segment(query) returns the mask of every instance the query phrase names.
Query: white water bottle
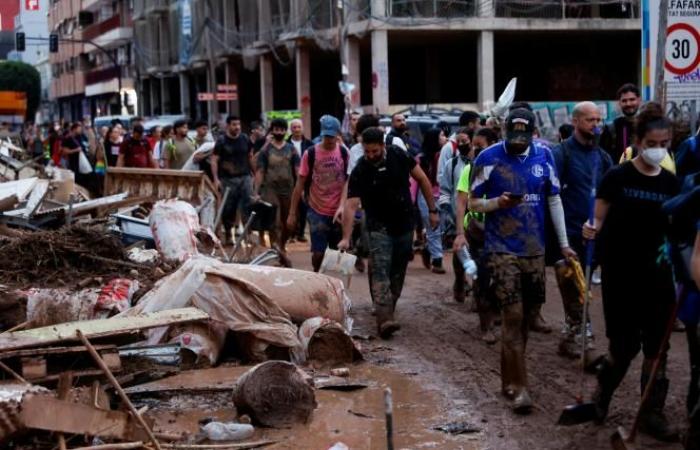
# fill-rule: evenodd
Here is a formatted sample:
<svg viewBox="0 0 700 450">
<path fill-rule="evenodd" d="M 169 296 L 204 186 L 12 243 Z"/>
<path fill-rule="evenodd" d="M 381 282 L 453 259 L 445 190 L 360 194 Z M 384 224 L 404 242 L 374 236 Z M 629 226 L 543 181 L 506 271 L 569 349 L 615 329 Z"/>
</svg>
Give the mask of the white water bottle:
<svg viewBox="0 0 700 450">
<path fill-rule="evenodd" d="M 468 249 L 466 245 L 463 245 L 458 252 L 457 256 L 463 267 L 465 274 L 469 276 L 473 279 L 477 279 L 477 267 L 476 263 L 471 256 Z"/>
</svg>

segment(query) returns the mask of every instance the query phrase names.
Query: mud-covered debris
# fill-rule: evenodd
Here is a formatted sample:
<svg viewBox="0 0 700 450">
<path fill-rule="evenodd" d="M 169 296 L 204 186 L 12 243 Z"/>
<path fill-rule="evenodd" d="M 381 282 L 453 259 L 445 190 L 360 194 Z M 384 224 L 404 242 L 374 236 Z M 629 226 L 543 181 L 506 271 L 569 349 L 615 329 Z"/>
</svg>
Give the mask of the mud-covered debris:
<svg viewBox="0 0 700 450">
<path fill-rule="evenodd" d="M 249 414 L 254 422 L 264 426 L 277 427 L 284 427 L 299 423 L 306 423 L 310 418 L 313 411 L 317 407 L 314 391 L 308 380 L 308 376 L 295 365 L 284 361 L 268 361 L 254 367 L 241 376 L 236 384 L 233 394 L 233 401 L 239 414 Z"/>
<path fill-rule="evenodd" d="M 470 423 L 466 422 L 453 422 L 436 426 L 432 429 L 436 430 L 451 434 L 459 434 L 476 433 L 482 431 L 479 427 Z"/>
</svg>

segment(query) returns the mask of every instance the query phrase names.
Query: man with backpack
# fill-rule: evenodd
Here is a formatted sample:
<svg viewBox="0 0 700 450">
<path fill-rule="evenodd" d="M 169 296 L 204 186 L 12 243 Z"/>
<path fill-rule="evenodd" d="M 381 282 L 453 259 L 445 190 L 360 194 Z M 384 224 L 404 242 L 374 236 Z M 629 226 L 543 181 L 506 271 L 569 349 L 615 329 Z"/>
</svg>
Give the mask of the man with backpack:
<svg viewBox="0 0 700 450">
<path fill-rule="evenodd" d="M 631 83 L 626 83 L 619 88 L 617 92 L 618 103 L 622 116 L 618 117 L 611 122 L 605 125 L 603 132 L 600 138 L 600 145 L 611 157 L 614 163 L 617 163 L 627 148 L 632 145 L 634 132 L 634 119 L 641 105 L 641 97 L 639 88 L 635 85 Z"/>
<path fill-rule="evenodd" d="M 269 143 L 263 146 L 257 156 L 253 200 L 261 199 L 274 205 L 277 210 L 277 219 L 270 233 L 271 240 L 276 244 L 282 255 L 282 260 L 285 266 L 292 267 L 286 255 L 286 243 L 289 236 L 286 224 L 290 209 L 291 197 L 295 184 L 300 161 L 300 157 L 293 144 L 284 140 L 287 130 L 287 121 L 283 119 L 273 119 L 270 125 L 270 131 L 272 139 Z"/>
<path fill-rule="evenodd" d="M 312 265 L 315 272 L 319 271 L 326 247 L 336 248 L 341 238 L 340 224 L 336 223 L 334 218 L 342 206 L 342 194 L 347 177 L 346 173 L 349 159 L 349 152 L 340 142 L 341 125 L 337 118 L 325 114 L 321 119 L 321 142 L 308 149 L 302 157 L 299 172 L 293 194 L 289 214 L 287 218 L 287 225 L 291 231 L 296 229 L 298 205 L 304 192 L 309 207 L 307 215 L 310 228 L 311 240 Z"/>
<path fill-rule="evenodd" d="M 592 189 L 597 188 L 603 176 L 613 164 L 610 155 L 597 144 L 597 130 L 601 121 L 601 115 L 596 105 L 591 102 L 581 102 L 574 107 L 572 114 L 573 135 L 554 148 L 552 152 L 561 185 L 560 195 L 562 200 L 568 241 L 578 256 L 579 261 L 584 262 L 586 257 L 586 245 L 582 236 L 583 224 L 589 220 Z M 580 358 L 581 347 L 579 343 L 583 332 L 588 332 L 588 321 L 584 321 L 583 308 L 579 300 L 580 292 L 570 289 L 570 285 L 562 275 L 571 261 L 559 260 L 559 249 L 554 237 L 549 235 L 547 253 L 552 255 L 547 263 L 554 263 L 557 270 L 557 280 L 561 294 L 565 315 L 566 331 L 562 336 L 559 346 L 559 355 L 571 358 Z M 591 344 L 588 349 L 593 350 Z"/>
</svg>

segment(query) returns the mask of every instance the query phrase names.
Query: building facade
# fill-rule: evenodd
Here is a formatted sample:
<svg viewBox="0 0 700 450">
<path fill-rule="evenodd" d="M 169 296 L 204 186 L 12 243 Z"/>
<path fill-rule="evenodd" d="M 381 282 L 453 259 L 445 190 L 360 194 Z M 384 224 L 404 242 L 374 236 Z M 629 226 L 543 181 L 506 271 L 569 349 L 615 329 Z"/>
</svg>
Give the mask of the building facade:
<svg viewBox="0 0 700 450">
<path fill-rule="evenodd" d="M 139 97 L 145 115 L 178 114 L 215 120 L 230 112 L 252 121 L 268 110 L 300 110 L 309 126 L 323 113 L 342 114 L 345 102 L 338 85 L 344 75 L 355 88 L 349 96 L 353 107 L 385 113 L 417 105 L 486 109 L 512 77 L 518 77 L 518 99 L 532 101 L 569 101 L 612 98 L 619 84 L 639 81 L 641 14 L 638 0 L 341 0 L 134 0 L 134 40 Z M 208 100 L 223 86 L 237 85 L 236 96 L 225 96 L 223 101 Z"/>
<path fill-rule="evenodd" d="M 85 116 L 95 117 L 107 115 L 138 114 L 135 87 L 132 42 L 133 37 L 132 10 L 133 0 L 51 0 L 48 16 L 48 27 L 50 32 L 59 34 L 59 52 L 50 55 L 52 78 L 50 90 L 52 99 L 57 102 L 60 117 L 69 120 L 77 120 Z"/>
<path fill-rule="evenodd" d="M 24 32 L 26 40 L 26 49 L 22 52 L 11 51 L 7 58 L 11 60 L 21 61 L 34 66 L 48 55 L 48 42 L 34 40 L 31 38 L 39 38 L 48 39 L 48 32 L 47 11 L 50 0 L 35 0 L 31 3 L 24 3 L 14 18 L 14 32 Z"/>
</svg>

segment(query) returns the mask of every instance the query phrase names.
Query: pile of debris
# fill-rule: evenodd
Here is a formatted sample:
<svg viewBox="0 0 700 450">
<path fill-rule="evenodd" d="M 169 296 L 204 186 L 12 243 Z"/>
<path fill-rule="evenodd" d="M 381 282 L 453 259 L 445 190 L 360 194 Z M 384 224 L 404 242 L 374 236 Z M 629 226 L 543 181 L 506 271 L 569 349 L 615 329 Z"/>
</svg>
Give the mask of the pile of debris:
<svg viewBox="0 0 700 450">
<path fill-rule="evenodd" d="M 234 264 L 236 250 L 245 245 L 238 242 L 231 253 L 224 249 L 213 231 L 220 217 L 220 201 L 202 193 L 201 173 L 173 177 L 179 188 L 158 188 L 163 170 L 157 175 L 117 170 L 107 186 L 124 191 L 97 200 L 79 198 L 73 185 L 67 204 L 60 170 L 49 179 L 29 178 L 0 184 L 0 262 L 0 447 L 14 449 L 90 448 L 115 449 L 140 448 L 205 448 L 216 441 L 220 448 L 256 448 L 275 442 L 262 427 L 280 428 L 310 421 L 317 406 L 316 389 L 337 387 L 348 391 L 366 386 L 348 379 L 348 366 L 361 358 L 360 349 L 351 337 L 350 301 L 341 281 L 323 274 L 259 265 L 276 258 L 272 249 L 244 264 Z M 182 179 L 197 189 L 183 188 Z"/>
</svg>

